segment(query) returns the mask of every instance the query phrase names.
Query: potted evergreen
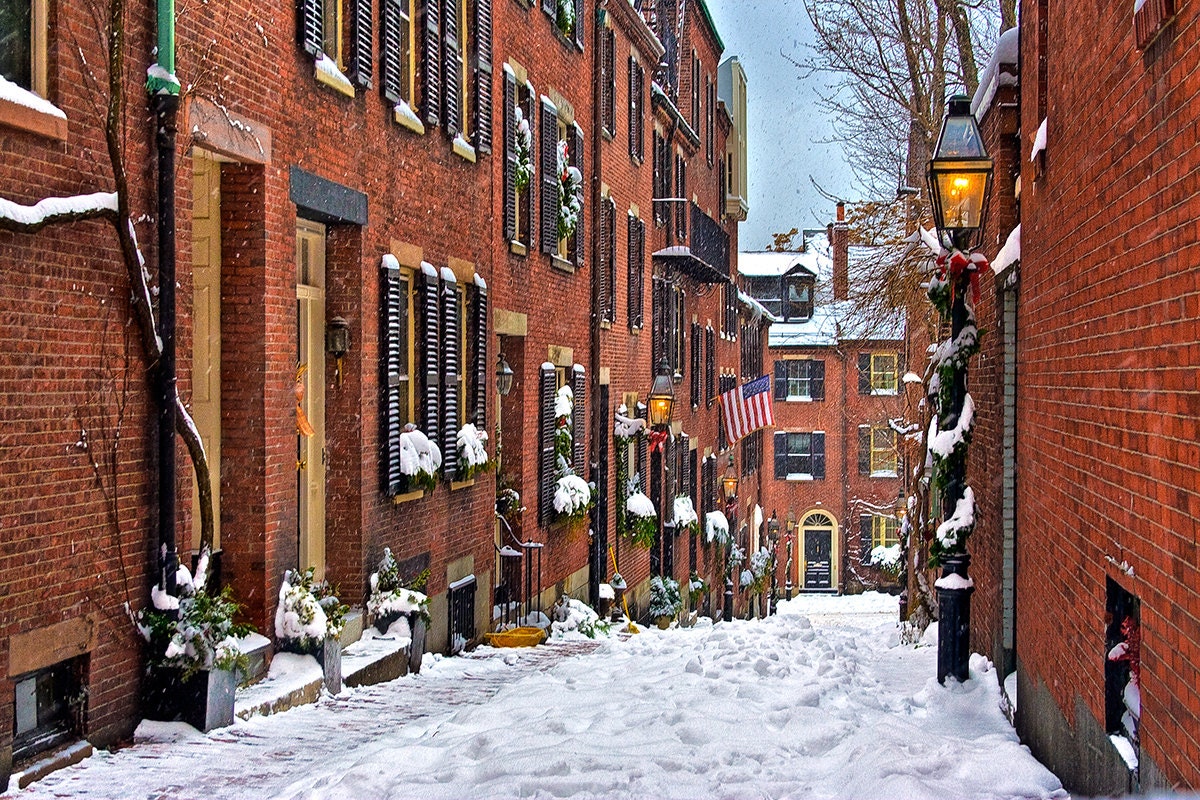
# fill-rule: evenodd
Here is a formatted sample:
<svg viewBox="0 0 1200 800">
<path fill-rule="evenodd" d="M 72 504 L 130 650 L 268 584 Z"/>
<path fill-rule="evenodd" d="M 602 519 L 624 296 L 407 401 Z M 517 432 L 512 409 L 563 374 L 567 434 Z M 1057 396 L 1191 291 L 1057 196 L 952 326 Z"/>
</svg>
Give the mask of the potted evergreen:
<svg viewBox="0 0 1200 800">
<path fill-rule="evenodd" d="M 194 575 L 181 564 L 176 573 L 177 595 L 170 595 L 158 584 L 151 591 L 152 605 L 134 615 L 135 625 L 148 644 L 148 667 L 142 691 L 145 716 L 150 719 L 168 721 L 181 720 L 204 732 L 233 724 L 234 718 L 234 697 L 239 671 L 244 672 L 249 663 L 236 640 L 249 634 L 252 626 L 233 622 L 239 608 L 228 587 L 216 594 L 208 592 L 206 586 L 209 555 L 206 548 L 200 555 Z"/>
<path fill-rule="evenodd" d="M 310 567 L 303 572 L 286 571 L 281 587 L 275 620 L 275 632 L 281 651 L 314 656 L 322 668 L 326 687 L 334 694 L 341 690 L 341 645 L 340 636 L 345 624 L 345 614 L 349 607 L 340 602 L 334 589 L 325 581 L 316 581 L 314 568 Z"/>
<path fill-rule="evenodd" d="M 406 582 L 400 575 L 398 565 L 389 548 L 385 547 L 378 569 L 369 578 L 371 593 L 367 602 L 367 610 L 377 631 L 381 634 L 387 634 L 393 625 L 403 617 L 407 622 L 410 639 L 410 669 L 414 672 L 419 671 L 428 621 L 428 597 L 418 590 L 424 587 L 428 577 L 428 569 L 413 579 Z"/>
<path fill-rule="evenodd" d="M 660 629 L 667 629 L 682 608 L 682 604 L 678 582 L 671 577 L 655 576 L 651 579 L 650 587 L 651 595 L 649 613 Z"/>
</svg>

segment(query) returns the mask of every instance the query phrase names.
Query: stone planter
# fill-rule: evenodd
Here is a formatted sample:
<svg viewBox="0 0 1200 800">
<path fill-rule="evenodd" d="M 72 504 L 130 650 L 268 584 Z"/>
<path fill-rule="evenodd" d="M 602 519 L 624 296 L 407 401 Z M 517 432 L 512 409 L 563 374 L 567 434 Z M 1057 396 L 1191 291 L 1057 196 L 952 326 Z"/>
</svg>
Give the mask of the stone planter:
<svg viewBox="0 0 1200 800">
<path fill-rule="evenodd" d="M 342 645 L 339 638 L 327 636 L 319 645 L 311 642 L 304 644 L 295 640 L 284 640 L 280 642 L 280 651 L 313 656 L 322 668 L 324 685 L 332 695 L 340 692 L 342 687 L 341 666 Z"/>
<path fill-rule="evenodd" d="M 401 612 L 388 612 L 388 613 L 376 616 L 374 620 L 373 625 L 380 635 L 386 634 L 391 625 L 400 618 L 407 615 Z"/>
<path fill-rule="evenodd" d="M 424 650 L 427 626 L 425 621 L 419 612 L 410 612 L 409 619 L 412 639 L 410 644 L 409 657 L 409 673 L 419 673 Z"/>
<path fill-rule="evenodd" d="M 662 616 L 658 616 L 655 621 L 658 628 L 664 630 L 669 628 L 672 620 L 671 616 L 664 615 Z"/>
<path fill-rule="evenodd" d="M 204 732 L 233 724 L 235 691 L 237 682 L 234 670 L 200 670 L 184 680 L 182 668 L 157 666 L 149 669 L 142 684 L 143 710 L 146 718 L 161 721 L 183 721 Z"/>
</svg>

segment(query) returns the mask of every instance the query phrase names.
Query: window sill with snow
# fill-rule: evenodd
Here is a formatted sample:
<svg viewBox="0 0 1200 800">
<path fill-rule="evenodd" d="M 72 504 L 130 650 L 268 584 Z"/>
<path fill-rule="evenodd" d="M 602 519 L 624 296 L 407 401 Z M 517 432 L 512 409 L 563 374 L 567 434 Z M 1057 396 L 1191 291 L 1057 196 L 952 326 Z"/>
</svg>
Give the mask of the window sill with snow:
<svg viewBox="0 0 1200 800">
<path fill-rule="evenodd" d="M 350 98 L 355 97 L 355 90 L 350 81 L 338 67 L 327 55 L 321 54 L 315 64 L 315 76 L 317 81 Z"/>
<path fill-rule="evenodd" d="M 397 505 L 423 498 L 426 494 L 424 490 L 418 489 L 417 490 L 411 491 L 393 496 L 392 499 L 393 504 Z"/>
<path fill-rule="evenodd" d="M 795 402 L 808 403 L 813 402 L 813 397 L 806 395 L 790 395 L 786 397 L 786 402 Z"/>
<path fill-rule="evenodd" d="M 462 481 L 451 481 L 450 486 L 450 491 L 455 491 L 466 488 L 471 487 L 475 485 L 475 478 L 470 478 Z"/>
<path fill-rule="evenodd" d="M 393 109 L 393 116 L 395 123 L 416 133 L 422 135 L 425 133 L 425 127 L 420 119 L 407 102 L 400 100 Z"/>
<path fill-rule="evenodd" d="M 48 138 L 62 141 L 67 138 L 67 119 L 64 112 L 42 97 L 17 85 L 0 76 L 0 125 L 22 130 Z"/>
<path fill-rule="evenodd" d="M 453 139 L 452 147 L 454 154 L 471 163 L 476 163 L 477 160 L 475 148 L 467 142 L 460 132 Z"/>
<path fill-rule="evenodd" d="M 573 274 L 576 270 L 575 265 L 568 261 L 562 258 L 556 254 L 552 254 L 551 259 L 551 266 L 567 274 Z"/>
</svg>

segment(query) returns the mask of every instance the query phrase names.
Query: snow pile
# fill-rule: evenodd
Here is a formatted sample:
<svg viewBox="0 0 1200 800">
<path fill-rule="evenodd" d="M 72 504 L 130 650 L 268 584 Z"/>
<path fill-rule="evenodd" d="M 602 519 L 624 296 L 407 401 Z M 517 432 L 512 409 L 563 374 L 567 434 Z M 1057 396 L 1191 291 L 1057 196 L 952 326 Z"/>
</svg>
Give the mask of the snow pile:
<svg viewBox="0 0 1200 800">
<path fill-rule="evenodd" d="M 0 75 L 0 98 L 44 114 L 51 115 L 65 120 L 66 116 L 63 111 L 35 93 L 27 90 Z"/>
<path fill-rule="evenodd" d="M 563 475 L 557 482 L 553 502 L 553 507 L 558 514 L 567 517 L 576 516 L 585 512 L 591 505 L 591 489 L 588 483 L 578 476 L 573 474 Z"/>
<path fill-rule="evenodd" d="M 696 512 L 691 498 L 686 495 L 675 497 L 673 509 L 676 527 L 680 530 L 698 525 L 698 516 Z"/>
<path fill-rule="evenodd" d="M 437 444 L 433 442 L 412 423 L 408 423 L 400 435 L 400 468 L 402 473 L 409 476 L 419 476 L 423 474 L 434 476 L 441 467 L 442 457 Z"/>
<path fill-rule="evenodd" d="M 600 620 L 596 612 L 586 604 L 576 599 L 564 596 L 555 607 L 555 619 L 550 626 L 552 639 L 591 639 L 610 634 L 610 625 Z"/>
<path fill-rule="evenodd" d="M 302 585 L 293 586 L 290 581 L 293 575 L 289 572 L 282 583 L 275 619 L 275 636 L 282 640 L 314 641 L 319 642 L 325 639 L 327 631 L 327 620 L 326 615 L 315 597 Z"/>
<path fill-rule="evenodd" d="M 461 427 L 457 434 L 457 444 L 460 462 L 459 467 L 460 479 L 468 480 L 480 472 L 487 469 L 490 464 L 489 458 L 486 448 L 488 437 L 485 431 L 476 428 L 475 424 L 467 423 Z"/>
<path fill-rule="evenodd" d="M 0 197 L 0 217 L 24 225 L 36 225 L 54 217 L 67 216 L 102 210 L 117 211 L 117 194 L 113 192 L 102 192 L 85 195 L 45 198 L 30 206 L 22 205 Z M 0 75 L 0 82 L 5 80 Z"/>
<path fill-rule="evenodd" d="M 654 518 L 658 515 L 651 499 L 641 491 L 636 491 L 627 498 L 626 505 L 627 512 L 635 516 L 646 518 Z"/>
<path fill-rule="evenodd" d="M 1011 264 L 1020 260 L 1021 254 L 1021 226 L 1019 223 L 1010 233 L 1000 250 L 991 264 L 993 271 L 997 274 L 1001 273 Z"/>
<path fill-rule="evenodd" d="M 969 486 L 964 489 L 964 496 L 957 501 L 953 515 L 938 526 L 936 536 L 944 548 L 951 550 L 974 529 L 975 521 L 975 505 L 973 489 Z"/>
<path fill-rule="evenodd" d="M 1046 150 L 1047 145 L 1048 127 L 1048 119 L 1043 119 L 1039 126 L 1036 133 L 1031 152 L 1030 161 L 1035 161 L 1038 155 Z"/>
<path fill-rule="evenodd" d="M 717 511 L 710 511 L 705 513 L 705 520 L 706 542 L 723 546 L 730 541 L 729 523 L 723 512 Z"/>
<path fill-rule="evenodd" d="M 889 572 L 898 572 L 901 562 L 900 543 L 889 546 L 877 546 L 872 549 L 870 560 L 872 565 Z"/>
</svg>

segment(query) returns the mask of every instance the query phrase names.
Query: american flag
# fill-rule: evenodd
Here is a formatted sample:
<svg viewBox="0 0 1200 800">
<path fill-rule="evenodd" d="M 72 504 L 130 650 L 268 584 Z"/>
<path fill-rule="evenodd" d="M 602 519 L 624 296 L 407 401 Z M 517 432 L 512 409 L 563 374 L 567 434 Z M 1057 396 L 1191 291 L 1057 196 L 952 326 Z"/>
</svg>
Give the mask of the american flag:
<svg viewBox="0 0 1200 800">
<path fill-rule="evenodd" d="M 764 375 L 724 393 L 720 397 L 723 420 L 727 441 L 731 445 L 750 433 L 761 428 L 774 425 L 770 387 L 771 379 L 769 375 Z"/>
</svg>

